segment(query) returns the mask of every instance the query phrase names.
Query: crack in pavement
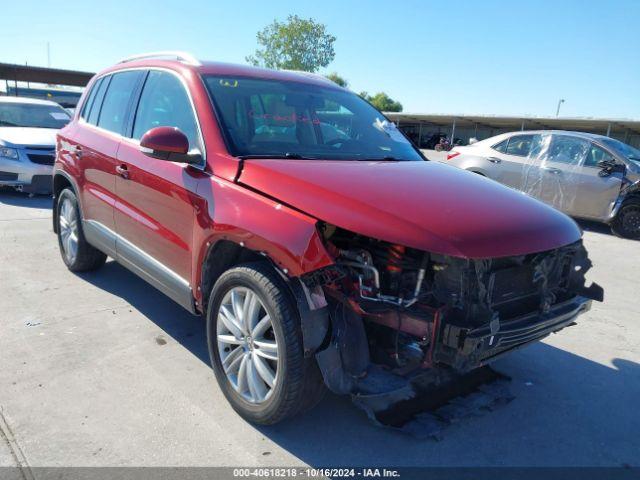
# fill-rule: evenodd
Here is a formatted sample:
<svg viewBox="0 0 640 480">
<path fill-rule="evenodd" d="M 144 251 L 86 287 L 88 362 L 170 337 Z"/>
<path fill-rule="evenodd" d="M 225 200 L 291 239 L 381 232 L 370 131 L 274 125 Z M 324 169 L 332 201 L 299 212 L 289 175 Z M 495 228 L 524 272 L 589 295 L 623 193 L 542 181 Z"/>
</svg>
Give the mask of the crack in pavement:
<svg viewBox="0 0 640 480">
<path fill-rule="evenodd" d="M 3 412 L 3 408 L 0 404 L 0 436 L 6 443 L 16 465 L 20 471 L 21 475 L 24 480 L 36 480 L 30 466 L 23 452 L 6 420 Z"/>
</svg>

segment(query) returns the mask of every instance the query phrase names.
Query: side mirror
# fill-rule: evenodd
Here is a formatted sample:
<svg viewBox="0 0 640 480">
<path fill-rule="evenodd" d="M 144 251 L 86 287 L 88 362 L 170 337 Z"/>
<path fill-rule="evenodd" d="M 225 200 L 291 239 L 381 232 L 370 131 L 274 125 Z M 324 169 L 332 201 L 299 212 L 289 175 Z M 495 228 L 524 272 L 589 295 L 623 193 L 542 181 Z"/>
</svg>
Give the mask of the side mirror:
<svg viewBox="0 0 640 480">
<path fill-rule="evenodd" d="M 624 173 L 625 171 L 625 165 L 619 163 L 614 160 L 602 160 L 597 163 L 597 166 L 602 169 L 599 173 L 599 176 L 604 177 L 609 176 L 615 172 L 619 172 Z"/>
<path fill-rule="evenodd" d="M 140 151 L 146 155 L 156 159 L 170 161 L 192 164 L 200 162 L 199 155 L 189 155 L 189 141 L 185 134 L 175 127 L 169 127 L 164 126 L 153 128 L 146 132 L 142 137 L 140 141 Z"/>
</svg>

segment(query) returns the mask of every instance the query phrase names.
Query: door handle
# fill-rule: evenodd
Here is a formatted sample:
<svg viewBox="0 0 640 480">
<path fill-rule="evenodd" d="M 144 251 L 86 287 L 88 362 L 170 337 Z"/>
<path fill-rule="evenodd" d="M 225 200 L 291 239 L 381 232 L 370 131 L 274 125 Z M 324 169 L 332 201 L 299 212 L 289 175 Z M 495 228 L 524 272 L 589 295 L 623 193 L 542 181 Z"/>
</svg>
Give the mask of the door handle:
<svg viewBox="0 0 640 480">
<path fill-rule="evenodd" d="M 74 150 L 75 156 L 76 154 L 77 159 L 81 159 L 82 155 L 82 149 L 80 146 L 76 146 Z"/>
<path fill-rule="evenodd" d="M 496 157 L 488 157 L 487 160 L 493 163 L 501 163 L 502 160 Z"/>
<path fill-rule="evenodd" d="M 127 165 L 123 164 L 124 165 L 119 165 L 115 167 L 116 171 L 122 178 L 127 179 L 129 178 L 129 173 Z"/>
<path fill-rule="evenodd" d="M 552 167 L 543 166 L 542 169 L 550 173 L 556 174 L 560 174 L 562 170 Z"/>
</svg>

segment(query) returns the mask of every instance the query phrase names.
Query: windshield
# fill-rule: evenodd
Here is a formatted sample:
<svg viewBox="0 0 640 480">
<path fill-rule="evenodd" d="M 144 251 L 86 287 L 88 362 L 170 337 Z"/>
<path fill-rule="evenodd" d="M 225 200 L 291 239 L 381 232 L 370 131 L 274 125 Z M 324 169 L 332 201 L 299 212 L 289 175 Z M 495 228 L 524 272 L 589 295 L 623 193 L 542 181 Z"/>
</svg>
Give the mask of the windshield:
<svg viewBox="0 0 640 480">
<path fill-rule="evenodd" d="M 602 140 L 602 142 L 616 151 L 621 155 L 625 157 L 635 163 L 636 165 L 640 166 L 640 150 L 622 142 L 611 138 L 607 138 Z"/>
<path fill-rule="evenodd" d="M 0 126 L 9 127 L 29 127 L 59 129 L 65 126 L 70 120 L 70 116 L 62 107 L 51 105 L 0 102 Z"/>
<path fill-rule="evenodd" d="M 355 94 L 337 89 L 295 82 L 213 76 L 204 76 L 205 81 L 214 103 L 233 155 L 248 157 L 265 157 L 346 160 L 422 160 L 422 158 L 395 125 L 387 121 L 382 114 Z"/>
</svg>

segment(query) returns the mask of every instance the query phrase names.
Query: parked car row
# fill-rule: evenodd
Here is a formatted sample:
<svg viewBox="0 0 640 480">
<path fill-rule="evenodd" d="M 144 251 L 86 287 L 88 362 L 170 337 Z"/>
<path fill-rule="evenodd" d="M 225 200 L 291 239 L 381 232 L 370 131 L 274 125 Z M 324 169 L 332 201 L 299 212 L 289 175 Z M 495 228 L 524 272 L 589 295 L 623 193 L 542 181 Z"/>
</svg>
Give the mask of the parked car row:
<svg viewBox="0 0 640 480">
<path fill-rule="evenodd" d="M 250 421 L 270 425 L 313 407 L 326 389 L 384 406 L 416 394 L 417 385 L 476 368 L 572 324 L 604 291 L 596 284 L 585 286 L 585 274 L 590 265 L 577 224 L 561 212 L 501 184 L 428 160 L 392 123 L 359 96 L 320 76 L 199 61 L 186 54 L 135 56 L 97 74 L 88 85 L 71 122 L 59 132 L 53 183 L 54 195 L 53 224 L 64 263 L 72 271 L 96 270 L 111 256 L 192 313 L 205 317 L 210 358 L 219 385 L 233 408 Z"/>
<path fill-rule="evenodd" d="M 71 118 L 67 111 L 56 103 L 44 100 L 5 96 L 0 98 L 0 186 L 9 186 L 31 193 L 51 193 L 55 152 L 55 136 L 57 131 L 68 123 Z"/>
<path fill-rule="evenodd" d="M 574 217 L 598 221 L 610 225 L 614 233 L 629 238 L 640 239 L 640 150 L 614 139 L 604 136 L 578 132 L 558 131 L 525 131 L 499 135 L 470 145 L 454 147 L 447 157 L 447 163 L 492 179 L 528 194 Z"/>
</svg>

